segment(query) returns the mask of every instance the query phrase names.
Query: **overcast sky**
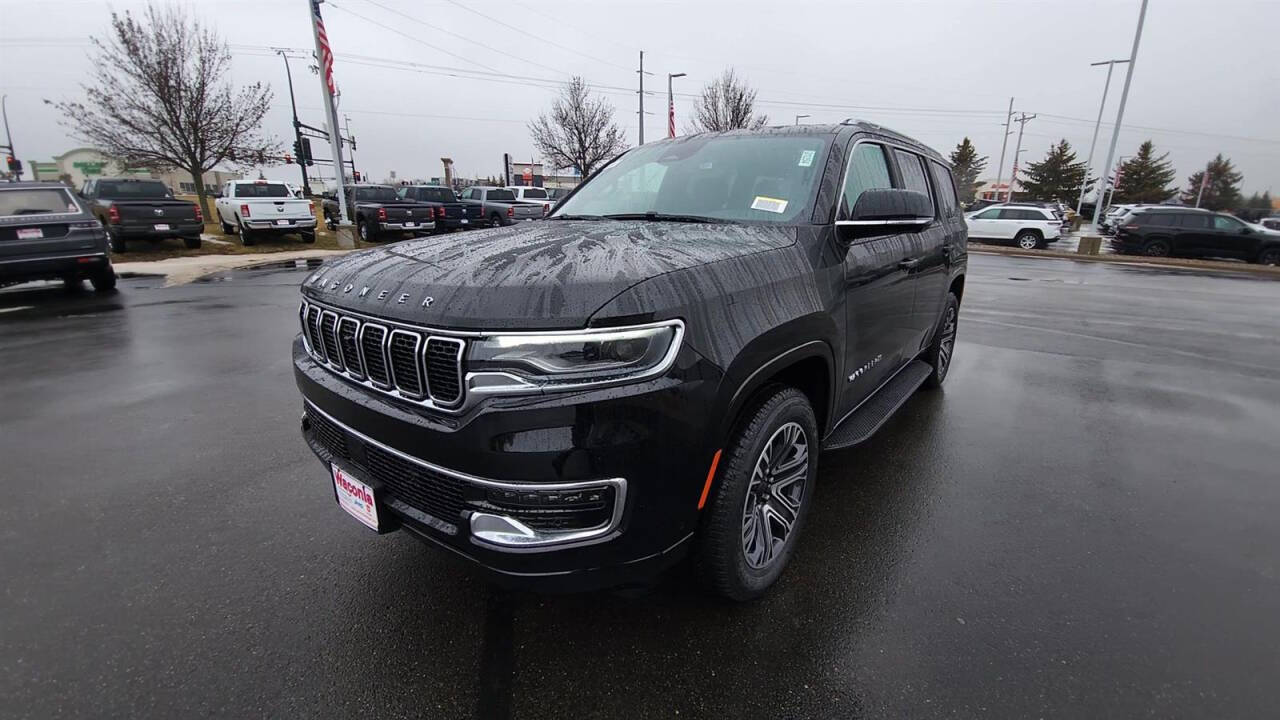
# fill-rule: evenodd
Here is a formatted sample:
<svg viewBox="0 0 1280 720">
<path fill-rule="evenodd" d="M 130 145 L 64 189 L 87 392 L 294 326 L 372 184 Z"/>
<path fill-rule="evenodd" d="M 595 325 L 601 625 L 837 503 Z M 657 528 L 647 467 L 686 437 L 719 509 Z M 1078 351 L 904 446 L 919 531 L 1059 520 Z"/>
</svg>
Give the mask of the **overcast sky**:
<svg viewBox="0 0 1280 720">
<path fill-rule="evenodd" d="M 730 64 L 758 90 L 758 108 L 775 123 L 839 121 L 851 115 L 883 124 L 927 142 L 945 155 L 966 134 L 990 160 L 987 174 L 994 177 L 1009 96 L 1016 110 L 1040 115 L 1026 125 L 1024 161 L 1041 159 L 1050 143 L 1064 137 L 1085 157 L 1107 69 L 1089 67 L 1090 62 L 1129 56 L 1140 0 L 831 2 L 561 0 L 481 2 L 474 0 L 334 0 L 323 5 L 342 106 L 358 142 L 357 167 L 379 181 L 393 169 L 401 177 L 439 176 L 441 156 L 451 156 L 463 176 L 498 174 L 503 151 L 522 159 L 535 155 L 525 123 L 550 104 L 558 81 L 578 73 L 607 95 L 630 142 L 637 141 L 636 72 L 639 50 L 645 50 L 646 84 L 646 140 L 665 137 L 666 73 L 688 73 L 675 81 L 677 123 L 682 132 L 697 89 Z M 1117 155 L 1129 155 L 1148 137 L 1175 162 L 1180 183 L 1219 151 L 1229 156 L 1244 175 L 1244 192 L 1280 189 L 1280 2 L 1237 0 L 1151 0 Z M 78 145 L 41 99 L 76 98 L 88 67 L 86 39 L 107 29 L 110 10 L 142 7 L 137 1 L 0 0 L 0 91 L 8 95 L 8 116 L 15 144 L 23 160 L 45 160 Z M 290 145 L 289 104 L 282 60 L 267 48 L 289 46 L 309 55 L 313 44 L 305 0 L 202 0 L 183 4 L 218 29 L 233 48 L 233 83 L 269 82 L 277 93 L 268 128 Z M 321 126 L 319 81 L 302 57 L 291 61 L 302 121 Z M 1114 120 L 1124 76 L 1117 65 L 1105 117 Z M 1093 164 L 1102 163 L 1111 131 L 1105 123 Z M 297 179 L 296 166 L 267 169 L 268 177 Z M 486 74 L 462 74 L 440 68 L 462 68 Z"/>
</svg>

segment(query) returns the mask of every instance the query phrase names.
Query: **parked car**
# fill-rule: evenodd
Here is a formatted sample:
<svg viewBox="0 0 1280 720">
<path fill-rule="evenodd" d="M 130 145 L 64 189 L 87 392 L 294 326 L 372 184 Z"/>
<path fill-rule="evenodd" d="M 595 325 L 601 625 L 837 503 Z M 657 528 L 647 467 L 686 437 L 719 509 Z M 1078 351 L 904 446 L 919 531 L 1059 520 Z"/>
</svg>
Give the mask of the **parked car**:
<svg viewBox="0 0 1280 720">
<path fill-rule="evenodd" d="M 158 180 L 128 177 L 109 177 L 88 180 L 79 192 L 88 209 L 105 227 L 111 250 L 118 253 L 126 252 L 129 240 L 144 240 L 155 243 L 170 238 L 181 238 L 188 249 L 201 248 L 201 234 L 204 228 L 203 213 L 199 205 L 191 201 L 175 199 L 167 185 Z"/>
<path fill-rule="evenodd" d="M 302 434 L 321 462 L 338 505 L 379 534 L 399 528 L 463 557 L 508 584 L 574 588 L 641 582 L 690 554 L 697 574 L 714 591 L 738 601 L 762 595 L 784 571 L 815 499 L 819 455 L 866 441 L 920 387 L 942 385 L 951 365 L 967 263 L 965 228 L 947 162 L 929 147 L 877 125 L 853 123 L 691 135 L 635 147 L 608 163 L 546 219 L 458 242 L 438 236 L 333 259 L 304 280 L 293 362 L 303 401 Z"/>
<path fill-rule="evenodd" d="M 568 196 L 572 192 L 573 188 L 546 188 L 547 195 L 554 203 Z"/>
<path fill-rule="evenodd" d="M 1267 265 L 1280 265 L 1280 233 L 1254 227 L 1230 215 L 1191 208 L 1147 207 L 1134 209 L 1118 228 L 1112 244 L 1118 252 L 1151 256 L 1214 257 L 1234 258 Z"/>
<path fill-rule="evenodd" d="M 555 203 L 551 200 L 547 190 L 541 187 L 521 186 L 507 186 L 506 189 L 511 191 L 515 194 L 517 201 L 529 204 L 540 205 L 543 209 L 543 214 L 548 214 Z"/>
<path fill-rule="evenodd" d="M 540 219 L 545 214 L 541 206 L 518 202 L 514 193 L 506 188 L 479 186 L 472 186 L 463 191 L 459 198 L 465 203 L 480 208 L 482 217 L 493 227 L 510 225 L 519 221 Z"/>
<path fill-rule="evenodd" d="M 1034 205 L 1000 205 L 990 207 L 966 217 L 969 238 L 990 241 L 1011 242 L 1023 249 L 1045 248 L 1047 243 L 1057 242 L 1061 234 L 1062 222 L 1052 210 Z"/>
<path fill-rule="evenodd" d="M 974 213 L 991 206 L 1004 204 L 1003 201 L 987 199 L 977 199 L 964 207 L 964 213 Z"/>
<path fill-rule="evenodd" d="M 286 183 L 255 179 L 254 181 L 230 181 L 224 184 L 221 197 L 215 201 L 216 215 L 222 231 L 225 235 L 238 234 L 244 247 L 255 244 L 260 238 L 286 234 L 298 234 L 303 243 L 314 243 L 317 222 L 313 202 L 295 197 Z"/>
<path fill-rule="evenodd" d="M 360 239 L 367 242 L 375 241 L 390 233 L 415 235 L 435 230 L 435 208 L 429 205 L 404 199 L 398 196 L 395 187 L 384 185 L 355 185 L 344 187 L 348 219 L 356 224 Z M 323 212 L 328 227 L 334 230 L 337 226 L 340 215 L 336 198 L 329 196 L 323 201 Z"/>
<path fill-rule="evenodd" d="M 438 232 L 472 228 L 483 222 L 484 218 L 481 207 L 461 202 L 452 188 L 435 185 L 414 185 L 397 188 L 397 193 L 400 198 L 434 207 L 435 228 Z"/>
<path fill-rule="evenodd" d="M 1280 231 L 1280 217 L 1267 217 L 1259 220 L 1258 224 L 1269 230 Z"/>
<path fill-rule="evenodd" d="M 1099 232 L 1105 235 L 1110 235 L 1114 234 L 1118 221 L 1139 206 L 1126 204 L 1124 205 L 1114 205 L 1107 208 L 1099 222 Z"/>
<path fill-rule="evenodd" d="M 102 225 L 64 184 L 50 182 L 0 182 L 0 286 L 45 279 L 61 279 L 70 287 L 78 285 L 85 279 L 89 279 L 97 291 L 104 292 L 115 288 L 116 277 L 109 258 L 107 237 Z"/>
</svg>

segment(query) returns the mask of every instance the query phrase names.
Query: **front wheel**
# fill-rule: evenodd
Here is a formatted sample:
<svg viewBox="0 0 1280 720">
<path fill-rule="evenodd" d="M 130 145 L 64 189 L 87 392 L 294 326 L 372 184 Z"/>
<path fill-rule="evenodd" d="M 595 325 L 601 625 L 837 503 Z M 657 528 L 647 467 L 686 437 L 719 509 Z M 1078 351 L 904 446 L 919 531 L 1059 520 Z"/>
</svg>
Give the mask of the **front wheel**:
<svg viewBox="0 0 1280 720">
<path fill-rule="evenodd" d="M 931 388 L 941 387 L 946 378 L 953 358 L 958 326 L 958 313 L 959 301 L 954 293 L 948 293 L 946 302 L 933 341 L 925 352 L 922 359 L 931 366 L 932 371 L 925 381 L 925 386 Z"/>
<path fill-rule="evenodd" d="M 792 555 L 811 502 L 816 474 L 819 440 L 815 416 L 808 398 L 796 388 L 775 386 L 766 390 L 742 417 L 712 481 L 718 485 L 698 538 L 694 561 L 699 578 L 713 592 L 738 602 L 760 597 L 779 578 Z"/>
<path fill-rule="evenodd" d="M 1165 257 L 1170 255 L 1170 247 L 1169 243 L 1163 240 L 1154 240 L 1147 243 L 1143 248 L 1143 254 L 1152 257 Z"/>
</svg>

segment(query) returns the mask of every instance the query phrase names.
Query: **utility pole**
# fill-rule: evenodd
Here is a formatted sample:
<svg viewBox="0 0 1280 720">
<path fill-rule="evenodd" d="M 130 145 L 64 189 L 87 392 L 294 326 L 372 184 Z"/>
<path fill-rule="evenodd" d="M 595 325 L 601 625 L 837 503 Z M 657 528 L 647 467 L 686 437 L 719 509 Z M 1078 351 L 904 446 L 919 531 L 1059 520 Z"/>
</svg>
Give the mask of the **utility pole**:
<svg viewBox="0 0 1280 720">
<path fill-rule="evenodd" d="M 290 66 L 288 62 L 288 56 L 283 48 L 275 48 L 275 52 L 282 57 L 285 65 L 290 97 L 292 113 L 292 119 L 295 136 L 295 149 L 296 159 L 301 171 L 303 192 L 305 197 L 311 197 L 312 193 L 309 184 L 306 162 L 302 152 L 302 136 L 300 130 L 300 122 L 298 118 L 294 89 L 292 83 Z"/>
<path fill-rule="evenodd" d="M 799 125 L 801 119 L 808 118 L 812 116 L 808 114 L 795 114 L 795 120 L 794 124 Z"/>
<path fill-rule="evenodd" d="M 1141 36 L 1148 4 L 1148 0 L 1142 0 L 1136 29 L 1117 115 L 1106 160 L 1104 167 L 1110 168 L 1113 159 L 1127 101 Z M 1100 202 L 1095 208 L 1093 224 L 1096 228 L 1098 223 L 1102 207 Z"/>
<path fill-rule="evenodd" d="M 342 144 L 334 99 L 335 88 L 332 69 L 333 57 L 324 28 L 319 6 L 323 0 L 307 0 L 309 4 L 316 56 L 320 71 L 319 75 L 324 103 L 335 172 L 336 193 L 340 225 L 349 225 L 344 185 L 344 164 L 342 158 Z"/>
<path fill-rule="evenodd" d="M 1111 60 L 1091 63 L 1091 66 L 1107 65 L 1108 69 L 1103 94 L 1087 160 L 1084 177 L 1076 210 L 1077 216 L 1081 213 L 1083 201 L 1088 184 L 1087 180 L 1091 167 L 1092 159 L 1095 149 L 1113 70 L 1116 64 L 1127 64 L 1130 60 Z M 1103 194 L 1099 192 L 1098 202 Z"/>
<path fill-rule="evenodd" d="M 1207 164 L 1200 185 L 1197 196 L 1195 207 L 1199 209 L 1205 189 L 1210 180 L 1210 172 L 1211 164 Z"/>
<path fill-rule="evenodd" d="M 1021 151 L 1021 144 L 1026 122 L 1037 117 L 1035 114 L 1027 115 L 1024 111 L 1016 121 L 1019 125 L 1018 137 L 1013 161 L 1008 193 L 1006 202 L 1012 202 L 1015 190 L 1019 158 Z"/>
<path fill-rule="evenodd" d="M 2 114 L 5 127 L 6 139 L 7 145 L 4 146 L 11 160 L 7 169 L 14 174 L 15 178 L 20 181 L 22 178 L 22 167 L 21 162 L 17 157 L 16 152 L 13 146 L 9 125 L 7 118 L 7 95 L 3 95 L 0 99 L 0 114 Z"/>
<path fill-rule="evenodd" d="M 349 128 L 349 116 L 344 113 L 344 129 L 346 133 L 346 137 L 351 145 L 351 159 L 350 161 L 353 173 L 353 178 L 355 177 L 356 173 L 354 154 L 356 147 L 355 139 L 352 135 Z"/>
<path fill-rule="evenodd" d="M 1014 98 L 1011 97 L 1006 117 L 1006 121 L 1003 125 L 1005 131 L 1002 142 L 1002 147 L 1000 159 L 998 164 L 995 188 L 995 200 L 999 202 L 999 188 L 1002 178 L 1003 165 L 1007 148 L 1007 140 L 1011 132 L 1010 128 L 1013 111 Z"/>
<path fill-rule="evenodd" d="M 674 78 L 686 76 L 686 73 L 668 73 L 668 138 L 674 138 L 676 134 L 673 88 L 672 81 Z"/>
<path fill-rule="evenodd" d="M 639 51 L 639 70 L 637 71 L 639 76 L 639 109 L 638 113 L 639 121 L 639 145 L 644 145 L 644 125 L 645 121 L 644 100 L 645 93 L 644 86 L 644 76 L 654 74 L 644 72 L 644 51 Z"/>
</svg>

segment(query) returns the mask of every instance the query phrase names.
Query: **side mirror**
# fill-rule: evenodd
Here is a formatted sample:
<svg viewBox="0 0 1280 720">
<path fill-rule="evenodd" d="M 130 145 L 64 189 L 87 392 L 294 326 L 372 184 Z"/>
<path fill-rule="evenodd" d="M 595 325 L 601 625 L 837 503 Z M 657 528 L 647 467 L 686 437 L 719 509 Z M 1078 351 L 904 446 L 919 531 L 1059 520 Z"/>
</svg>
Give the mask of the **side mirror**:
<svg viewBox="0 0 1280 720">
<path fill-rule="evenodd" d="M 930 197 L 918 191 L 899 189 L 871 189 L 863 192 L 856 202 L 849 219 L 835 222 L 840 239 L 848 241 L 863 238 L 882 236 L 921 230 L 934 220 Z"/>
</svg>

